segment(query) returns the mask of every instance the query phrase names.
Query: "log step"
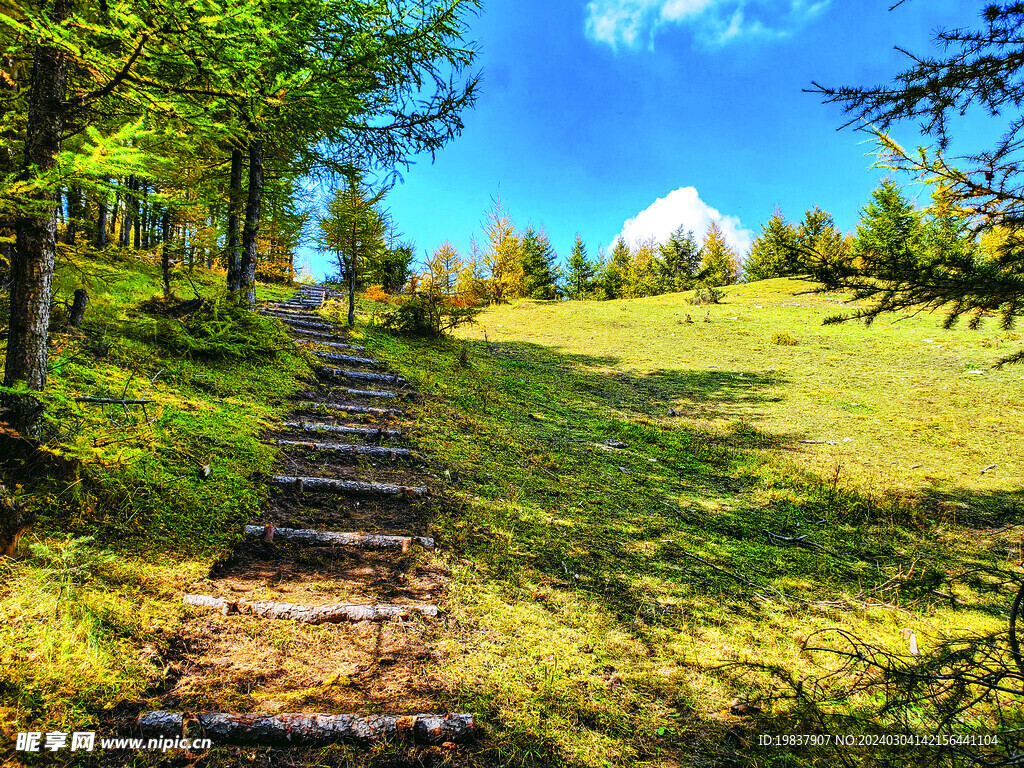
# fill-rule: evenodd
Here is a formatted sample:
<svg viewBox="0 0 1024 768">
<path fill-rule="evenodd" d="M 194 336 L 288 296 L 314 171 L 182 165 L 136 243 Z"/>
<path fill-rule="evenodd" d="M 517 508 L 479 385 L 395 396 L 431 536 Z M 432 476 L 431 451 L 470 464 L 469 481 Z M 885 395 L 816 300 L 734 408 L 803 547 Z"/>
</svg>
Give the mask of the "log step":
<svg viewBox="0 0 1024 768">
<path fill-rule="evenodd" d="M 353 365 L 384 366 L 383 362 L 375 359 L 321 351 L 315 351 L 312 353 L 323 359 L 336 363 Z"/>
<path fill-rule="evenodd" d="M 408 605 L 343 603 L 315 606 L 269 601 L 249 601 L 242 599 L 231 600 L 204 595 L 183 595 L 183 602 L 188 605 L 219 610 L 225 615 L 237 614 L 257 616 L 261 618 L 290 620 L 317 625 L 327 623 L 358 622 L 376 622 L 408 617 L 414 614 L 436 617 L 439 611 L 435 605 Z"/>
<path fill-rule="evenodd" d="M 392 392 L 376 390 L 364 390 L 347 388 L 349 389 L 344 389 L 344 392 L 352 396 L 391 398 L 396 398 L 397 394 Z"/>
<path fill-rule="evenodd" d="M 286 447 L 298 447 L 316 451 L 352 455 L 362 455 L 394 460 L 400 458 L 412 459 L 417 457 L 408 449 L 386 447 L 370 445 L 358 445 L 331 443 L 321 443 L 315 442 L 280 439 L 276 441 L 279 446 Z"/>
<path fill-rule="evenodd" d="M 263 539 L 268 542 L 276 539 L 313 544 L 336 544 L 367 549 L 400 549 L 406 553 L 412 544 L 417 544 L 427 549 L 435 549 L 435 540 L 430 537 L 385 535 L 344 532 L 318 531 L 306 529 L 279 528 L 272 525 L 245 525 L 245 534 L 250 537 Z"/>
<path fill-rule="evenodd" d="M 426 496 L 429 490 L 422 486 L 405 486 L 387 483 L 379 483 L 316 477 L 303 477 L 274 475 L 269 479 L 272 484 L 295 489 L 301 493 L 305 491 L 325 491 L 338 493 L 371 496 Z"/>
<path fill-rule="evenodd" d="M 326 403 L 311 401 L 300 401 L 294 404 L 296 409 L 313 410 L 324 410 L 355 414 L 382 416 L 403 416 L 404 412 L 398 409 L 391 409 L 375 407 L 335 403 Z"/>
<path fill-rule="evenodd" d="M 362 353 L 366 353 L 366 348 L 362 346 L 348 344 L 344 343 L 325 341 L 314 341 L 301 338 L 300 343 L 306 345 L 310 345 L 314 344 L 327 347 L 334 349 L 339 349 Z"/>
<path fill-rule="evenodd" d="M 476 737 L 472 714 L 453 713 L 447 714 L 379 715 L 361 716 L 349 714 L 291 713 L 274 715 L 223 713 L 186 713 L 166 711 L 150 711 L 142 714 L 136 723 L 142 737 L 175 739 L 194 736 L 209 738 L 217 744 L 272 746 L 314 745 L 341 742 L 365 743 L 386 740 L 404 740 L 425 745 L 440 745 L 446 742 L 466 742 Z"/>
<path fill-rule="evenodd" d="M 332 377 L 360 381 L 366 381 L 402 385 L 406 383 L 406 378 L 397 375 L 374 373 L 368 372 L 334 368 L 325 366 L 320 368 L 322 372 Z"/>
<path fill-rule="evenodd" d="M 282 322 L 290 326 L 303 330 L 325 331 L 332 332 L 340 332 L 343 330 L 339 326 L 300 320 L 289 318 L 281 318 Z"/>
<path fill-rule="evenodd" d="M 402 436 L 401 430 L 389 430 L 372 427 L 355 426 L 296 421 L 287 421 L 282 424 L 283 427 L 316 432 L 327 432 L 339 434 L 349 434 L 360 435 L 373 438 L 387 437 L 393 438 Z"/>
</svg>

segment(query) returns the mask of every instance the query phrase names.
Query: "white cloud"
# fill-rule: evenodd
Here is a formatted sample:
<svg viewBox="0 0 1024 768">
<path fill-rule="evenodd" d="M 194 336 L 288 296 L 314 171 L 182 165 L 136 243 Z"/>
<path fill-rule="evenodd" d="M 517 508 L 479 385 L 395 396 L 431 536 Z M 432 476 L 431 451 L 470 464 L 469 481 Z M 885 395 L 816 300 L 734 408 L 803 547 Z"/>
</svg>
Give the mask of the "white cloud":
<svg viewBox="0 0 1024 768">
<path fill-rule="evenodd" d="M 638 48 L 643 44 L 651 48 L 658 30 L 669 25 L 688 25 L 697 39 L 707 45 L 722 45 L 742 37 L 778 38 L 787 36 L 800 26 L 826 9 L 831 0 L 689 0 L 592 0 L 587 3 L 586 34 L 590 39 L 616 48 L 620 45 L 630 48 Z"/>
<path fill-rule="evenodd" d="M 688 230 L 692 230 L 699 244 L 711 222 L 716 222 L 721 229 L 728 244 L 741 258 L 745 256 L 754 238 L 754 233 L 743 227 L 738 217 L 723 214 L 700 199 L 698 192 L 693 186 L 686 186 L 675 190 L 657 200 L 634 217 L 626 220 L 619 234 L 612 241 L 612 245 L 619 237 L 632 246 L 651 238 L 660 243 L 666 242 L 671 234 L 681 225 Z"/>
</svg>

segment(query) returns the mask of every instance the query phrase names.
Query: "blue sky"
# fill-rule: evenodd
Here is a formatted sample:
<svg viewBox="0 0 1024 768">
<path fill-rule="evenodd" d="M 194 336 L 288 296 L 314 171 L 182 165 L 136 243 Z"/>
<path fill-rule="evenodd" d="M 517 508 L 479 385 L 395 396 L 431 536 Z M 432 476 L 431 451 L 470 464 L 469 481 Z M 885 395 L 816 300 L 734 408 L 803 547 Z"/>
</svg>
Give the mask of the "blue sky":
<svg viewBox="0 0 1024 768">
<path fill-rule="evenodd" d="M 418 260 L 448 239 L 464 253 L 474 233 L 481 240 L 482 223 L 492 197 L 499 194 L 518 227 L 543 225 L 561 259 L 566 259 L 578 231 L 592 256 L 621 233 L 629 240 L 663 236 L 680 223 L 702 230 L 709 219 L 718 219 L 735 246 L 742 249 L 778 204 L 789 220 L 798 219 L 815 204 L 832 213 L 840 229 L 851 230 L 883 172 L 871 169 L 871 147 L 862 133 L 835 130 L 843 121 L 840 110 L 801 90 L 815 80 L 828 85 L 885 83 L 908 62 L 893 45 L 918 53 L 930 53 L 936 29 L 977 23 L 975 5 L 942 0 L 911 0 L 890 12 L 891 0 L 523 0 L 485 0 L 482 12 L 469 20 L 468 37 L 477 43 L 482 81 L 477 106 L 465 115 L 466 131 L 431 159 L 420 158 L 386 200 L 399 229 L 416 243 Z M 921 143 L 911 125 L 896 137 L 911 145 Z M 308 256 L 313 272 L 322 275 L 327 257 Z"/>
</svg>

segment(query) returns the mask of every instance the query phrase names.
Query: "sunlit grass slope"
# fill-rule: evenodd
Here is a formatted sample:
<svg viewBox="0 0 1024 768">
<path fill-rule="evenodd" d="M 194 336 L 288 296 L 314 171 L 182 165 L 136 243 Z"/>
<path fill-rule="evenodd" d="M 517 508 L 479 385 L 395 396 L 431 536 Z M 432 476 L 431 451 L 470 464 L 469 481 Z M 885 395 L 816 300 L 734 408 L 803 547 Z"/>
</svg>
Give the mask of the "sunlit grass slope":
<svg viewBox="0 0 1024 768">
<path fill-rule="evenodd" d="M 811 764 L 828 756 L 752 749 L 756 733 L 787 728 L 805 731 L 780 679 L 756 665 L 775 665 L 799 679 L 830 659 L 803 653 L 803 637 L 834 626 L 899 654 L 907 654 L 909 630 L 926 653 L 945 637 L 1004 628 L 1011 597 L 983 569 L 1020 564 L 1015 523 L 1021 499 L 1020 385 L 1024 370 L 990 368 L 1016 339 L 995 330 L 942 332 L 935 317 L 823 328 L 820 320 L 840 309 L 838 298 L 796 295 L 802 284 L 776 281 L 730 289 L 721 306 L 691 307 L 682 295 L 604 303 L 525 303 L 490 308 L 459 339 L 440 345 L 369 335 L 368 344 L 417 382 L 425 396 L 415 437 L 449 478 L 453 504 L 437 528 L 456 578 L 449 592 L 451 677 L 464 695 L 457 705 L 481 713 L 503 763 L 545 766 Z M 838 710 L 887 727 L 876 697 L 840 701 Z M 735 699 L 756 701 L 763 719 L 749 720 L 729 708 Z M 981 711 L 962 728 L 995 727 Z M 923 706 L 916 728 L 931 727 Z"/>
</svg>

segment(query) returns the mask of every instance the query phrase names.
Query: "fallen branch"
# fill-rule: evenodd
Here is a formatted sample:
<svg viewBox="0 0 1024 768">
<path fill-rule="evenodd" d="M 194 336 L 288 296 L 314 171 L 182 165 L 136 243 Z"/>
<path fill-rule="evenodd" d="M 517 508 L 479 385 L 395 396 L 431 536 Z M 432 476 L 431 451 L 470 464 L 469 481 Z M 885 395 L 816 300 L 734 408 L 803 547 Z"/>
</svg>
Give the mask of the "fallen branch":
<svg viewBox="0 0 1024 768">
<path fill-rule="evenodd" d="M 393 438 L 400 437 L 402 433 L 398 430 L 389 430 L 372 427 L 367 427 L 306 422 L 294 421 L 283 422 L 283 427 L 316 432 L 325 432 L 341 434 L 351 434 L 374 438 L 388 437 Z"/>
<path fill-rule="evenodd" d="M 305 491 L 329 491 L 362 495 L 402 496 L 400 495 L 423 496 L 428 493 L 428 488 L 421 486 L 405 486 L 396 484 L 367 482 L 314 477 L 302 477 L 273 475 L 270 480 L 274 485 L 289 487 L 293 487 L 301 493 Z"/>
<path fill-rule="evenodd" d="M 376 382 L 390 384 L 396 384 L 401 385 L 406 383 L 406 379 L 400 376 L 389 374 L 385 374 L 339 369 L 325 366 L 320 368 L 321 372 L 333 377 L 351 380 Z"/>
<path fill-rule="evenodd" d="M 822 444 L 833 445 L 837 444 L 833 441 L 819 440 L 800 440 L 799 443 L 806 444 Z"/>
<path fill-rule="evenodd" d="M 362 455 L 394 460 L 400 458 L 415 459 L 415 455 L 408 449 L 386 447 L 371 445 L 359 445 L 289 440 L 277 440 L 278 446 L 303 448 L 315 451 L 353 455 Z"/>
<path fill-rule="evenodd" d="M 245 525 L 246 536 L 261 538 L 269 542 L 276 538 L 311 544 L 335 544 L 368 549 L 388 549 L 397 548 L 407 552 L 411 544 L 418 544 L 427 549 L 435 549 L 435 540 L 430 537 L 401 536 L 341 532 L 320 531 L 304 529 L 278 528 L 271 525 Z"/>
<path fill-rule="evenodd" d="M 288 745 L 348 742 L 366 743 L 375 741 L 403 739 L 426 745 L 438 745 L 448 742 L 466 742 L 475 738 L 473 716 L 469 714 L 372 715 L 365 717 L 349 714 L 311 714 L 299 713 L 272 715 L 221 713 L 202 713 L 196 714 L 165 711 L 146 712 L 138 718 L 137 725 L 143 738 L 183 738 L 188 724 L 197 723 L 202 736 L 223 744 L 246 745 Z"/>
<path fill-rule="evenodd" d="M 183 602 L 188 605 L 219 610 L 226 616 L 235 614 L 256 616 L 260 618 L 290 620 L 317 625 L 327 623 L 358 622 L 375 622 L 398 618 L 406 618 L 415 613 L 434 618 L 439 612 L 435 605 L 379 605 L 346 603 L 312 606 L 270 601 L 249 601 L 242 599 L 232 600 L 204 595 L 183 595 Z"/>
</svg>

